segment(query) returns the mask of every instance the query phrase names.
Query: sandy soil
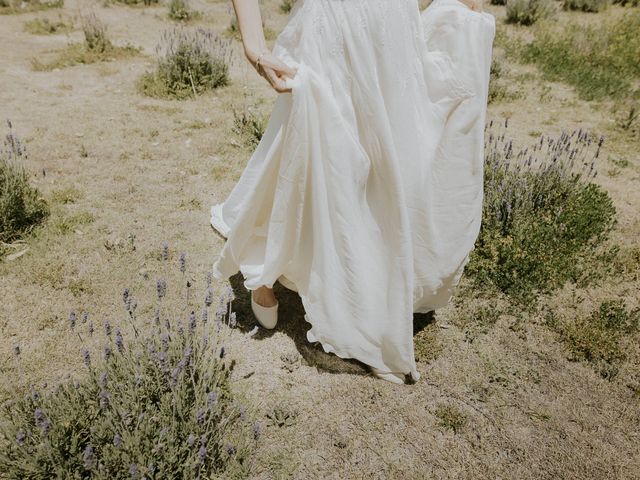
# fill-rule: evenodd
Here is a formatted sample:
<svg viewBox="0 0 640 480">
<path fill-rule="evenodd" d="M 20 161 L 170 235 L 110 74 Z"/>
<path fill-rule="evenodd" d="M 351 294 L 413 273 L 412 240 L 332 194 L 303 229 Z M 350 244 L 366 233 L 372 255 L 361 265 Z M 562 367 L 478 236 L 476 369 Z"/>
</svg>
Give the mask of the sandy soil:
<svg viewBox="0 0 640 480">
<path fill-rule="evenodd" d="M 176 264 L 179 251 L 187 251 L 189 271 L 198 290 L 223 241 L 209 226 L 209 206 L 225 198 L 252 153 L 231 135 L 232 109 L 250 105 L 267 116 L 277 94 L 247 65 L 237 41 L 231 85 L 194 100 L 166 101 L 143 97 L 135 90 L 136 77 L 153 66 L 153 51 L 162 30 L 172 25 L 166 18 L 166 7 L 136 8 L 69 0 L 61 13 L 69 18 L 92 9 L 107 23 L 113 41 L 142 47 L 143 54 L 124 60 L 34 73 L 29 59 L 52 57 L 53 51 L 83 37 L 78 29 L 69 35 L 37 36 L 24 32 L 24 21 L 37 17 L 58 17 L 56 11 L 0 17 L 0 117 L 11 119 L 18 135 L 26 141 L 36 183 L 47 199 L 69 189 L 79 192 L 74 202 L 55 204 L 49 224 L 27 240 L 28 252 L 16 260 L 0 262 L 0 402 L 27 390 L 29 384 L 54 383 L 79 370 L 81 343 L 68 331 L 68 311 L 89 311 L 95 322 L 122 317 L 119 295 L 125 286 L 139 296 L 142 312 L 149 311 L 156 276 L 165 275 L 173 286 L 181 279 Z M 458 307 L 453 303 L 430 317 L 416 317 L 417 342 L 427 338 L 438 351 L 418 363 L 424 379 L 414 385 L 399 386 L 373 378 L 359 362 L 325 354 L 320 346 L 307 344 L 301 303 L 295 294 L 278 288 L 282 306 L 278 328 L 245 336 L 256 325 L 240 278 L 234 277 L 239 325 L 228 353 L 239 362 L 234 374 L 237 387 L 256 400 L 265 415 L 279 405 L 295 413 L 295 422 L 288 427 L 265 426 L 253 478 L 339 479 L 428 478 L 469 478 L 566 479 L 640 478 L 640 398 L 629 385 L 640 380 L 638 365 L 628 365 L 618 381 L 610 382 L 599 377 L 587 364 L 571 362 L 553 334 L 536 321 L 521 323 L 506 315 L 486 334 L 469 344 L 453 321 Z M 615 240 L 627 250 L 638 246 L 640 190 L 638 143 L 616 131 L 606 106 L 581 102 L 565 85 L 543 83 L 531 68 L 512 65 L 508 73 L 512 88 L 524 91 L 522 99 L 490 106 L 489 117 L 500 121 L 509 116 L 516 143 L 527 144 L 537 133 L 554 134 L 580 127 L 608 136 L 598 180 L 612 195 L 620 215 Z M 638 273 L 634 271 L 587 290 L 565 289 L 546 302 L 571 307 L 579 295 L 588 306 L 613 294 L 624 294 L 637 303 Z M 222 32 L 230 22 L 230 1 L 196 1 L 191 5 L 205 14 L 198 24 Z M 435 410 L 452 405 L 467 418 L 457 434 L 441 425 Z M 266 24 L 278 32 L 287 20 L 275 0 L 265 0 Z M 55 225 L 77 213 L 89 213 L 95 219 L 63 233 Z M 167 272 L 158 257 L 163 239 L 170 243 L 172 270 Z M 611 159 L 626 158 L 631 164 L 617 174 Z M 12 351 L 15 344 L 22 346 L 21 368 L 17 367 Z M 488 7 L 501 19 L 502 8 Z M 226 284 L 215 284 L 220 293 Z"/>
</svg>

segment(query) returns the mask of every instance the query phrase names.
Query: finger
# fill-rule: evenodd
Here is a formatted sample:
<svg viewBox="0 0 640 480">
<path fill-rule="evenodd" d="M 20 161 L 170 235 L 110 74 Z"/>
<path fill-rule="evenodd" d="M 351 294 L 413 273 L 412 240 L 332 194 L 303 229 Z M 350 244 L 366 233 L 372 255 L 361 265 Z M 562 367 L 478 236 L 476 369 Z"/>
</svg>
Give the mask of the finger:
<svg viewBox="0 0 640 480">
<path fill-rule="evenodd" d="M 277 72 L 285 75 L 292 79 L 298 71 L 289 66 L 278 58 L 271 54 L 266 54 L 263 58 L 260 63 L 263 65 L 271 68 Z"/>
<path fill-rule="evenodd" d="M 268 77 L 268 79 L 272 86 L 277 92 L 282 93 L 291 91 L 291 89 L 287 87 L 284 81 L 279 77 L 277 75 L 275 71 L 269 68 L 265 68 L 266 73 Z"/>
</svg>

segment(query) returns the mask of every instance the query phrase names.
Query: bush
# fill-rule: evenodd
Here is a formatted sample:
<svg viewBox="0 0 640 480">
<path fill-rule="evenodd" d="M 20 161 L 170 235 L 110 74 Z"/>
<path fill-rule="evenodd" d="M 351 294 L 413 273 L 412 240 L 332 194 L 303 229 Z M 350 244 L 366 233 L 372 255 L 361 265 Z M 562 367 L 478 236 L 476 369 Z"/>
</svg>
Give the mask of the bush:
<svg viewBox="0 0 640 480">
<path fill-rule="evenodd" d="M 514 23 L 524 25 L 531 25 L 541 19 L 551 15 L 552 7 L 550 0 L 506 0 L 506 19 L 507 23 Z"/>
<path fill-rule="evenodd" d="M 137 300 L 127 288 L 123 292 L 123 322 L 113 325 L 105 320 L 104 330 L 95 331 L 87 313 L 78 316 L 73 310 L 69 317 L 70 330 L 82 341 L 100 335 L 104 345 L 101 357 L 85 348 L 77 358 L 84 363 L 83 372 L 77 372 L 75 380 L 62 382 L 53 392 L 42 394 L 36 391 L 5 406 L 0 421 L 0 471 L 12 478 L 99 478 L 110 479 L 137 478 L 241 478 L 247 475 L 249 456 L 260 433 L 260 424 L 252 422 L 256 411 L 232 391 L 229 377 L 236 360 L 229 361 L 225 343 L 235 325 L 235 312 L 229 314 L 231 295 L 222 296 L 214 318 L 208 315 L 214 300 L 209 278 L 201 315 L 173 312 L 166 306 L 167 282 L 161 278 L 155 281 L 156 306 L 147 324 L 139 317 Z M 183 274 L 183 288 L 175 294 L 188 300 L 181 305 L 191 308 L 194 302 L 189 302 L 190 285 Z M 185 257 L 180 256 L 180 269 L 185 273 Z M 168 258 L 168 251 L 162 249 L 162 258 Z M 15 352 L 19 361 L 20 350 L 17 346 Z"/>
<path fill-rule="evenodd" d="M 0 14 L 24 13 L 45 10 L 55 8 L 62 8 L 64 5 L 64 0 L 53 0 L 49 1 L 43 0 L 0 0 Z"/>
<path fill-rule="evenodd" d="M 490 0 L 490 4 L 495 5 L 506 5 L 506 0 Z"/>
<path fill-rule="evenodd" d="M 504 130 L 498 134 L 494 133 L 492 122 L 489 127 L 489 137 L 486 144 L 483 216 L 479 237 L 467 268 L 471 276 L 480 284 L 494 285 L 517 301 L 533 304 L 539 293 L 548 293 L 569 281 L 586 283 L 596 278 L 601 270 L 597 265 L 607 266 L 616 252 L 616 248 L 605 249 L 603 245 L 615 223 L 615 208 L 607 192 L 589 180 L 597 175 L 595 165 L 605 138 L 596 141 L 590 134 L 581 130 L 555 138 L 541 136 L 534 147 L 523 149 L 514 155 L 511 140 L 505 140 L 506 122 Z M 589 160 L 588 155 L 591 144 L 596 144 L 596 151 Z"/>
<path fill-rule="evenodd" d="M 233 130 L 239 137 L 242 143 L 251 148 L 255 148 L 259 143 L 264 133 L 267 122 L 267 118 L 258 114 L 252 109 L 247 109 L 245 108 L 242 113 L 238 113 L 235 109 L 233 112 L 234 119 Z"/>
<path fill-rule="evenodd" d="M 108 38 L 107 29 L 106 25 L 102 22 L 93 13 L 82 17 L 82 27 L 85 39 L 84 43 L 74 43 L 70 44 L 58 54 L 57 58 L 50 62 L 44 63 L 37 59 L 32 59 L 32 65 L 35 71 L 48 71 L 57 68 L 61 68 L 71 66 L 78 64 L 87 64 L 111 60 L 118 58 L 125 58 L 139 53 L 139 49 L 130 45 L 122 47 L 114 46 Z"/>
<path fill-rule="evenodd" d="M 574 86 L 579 96 L 586 100 L 613 99 L 628 99 L 640 97 L 640 90 L 637 86 L 640 79 L 640 34 L 640 12 L 631 12 L 620 18 L 604 21 L 592 26 L 575 23 L 568 24 L 559 31 L 549 27 L 542 28 L 537 32 L 534 40 L 518 50 L 523 60 L 534 63 L 540 67 L 548 79 L 564 81 Z"/>
<path fill-rule="evenodd" d="M 617 375 L 619 364 L 626 359 L 625 349 L 623 343 L 626 338 L 637 333 L 640 329 L 640 308 L 629 309 L 621 298 L 602 302 L 597 310 L 592 311 L 589 316 L 578 315 L 573 318 L 566 318 L 560 317 L 552 312 L 548 312 L 546 320 L 547 324 L 559 334 L 562 341 L 570 350 L 570 359 L 576 361 L 588 361 L 603 378 L 612 379 Z"/>
<path fill-rule="evenodd" d="M 596 13 L 599 12 L 607 7 L 609 3 L 609 0 L 563 0 L 563 10 L 575 10 L 587 12 L 592 12 Z"/>
<path fill-rule="evenodd" d="M 93 52 L 102 53 L 113 48 L 113 46 L 107 36 L 107 26 L 92 13 L 82 18 L 82 27 L 85 39 L 85 45 L 88 50 Z"/>
<path fill-rule="evenodd" d="M 173 20 L 180 21 L 187 21 L 192 20 L 200 16 L 200 12 L 195 11 L 191 9 L 189 5 L 188 0 L 170 0 L 169 7 L 169 18 Z"/>
<path fill-rule="evenodd" d="M 30 185 L 29 176 L 24 167 L 23 163 L 26 158 L 25 149 L 12 130 L 12 126 L 9 121 L 9 132 L 6 136 L 3 147 L 0 151 L 0 242 L 10 242 L 19 238 L 45 219 L 49 214 L 49 209 L 46 203 L 41 197 L 39 191 Z"/>
<path fill-rule="evenodd" d="M 156 71 L 144 74 L 139 81 L 139 89 L 146 95 L 163 98 L 168 97 L 183 99 L 196 96 L 209 90 L 228 85 L 229 81 L 228 72 L 231 55 L 230 43 L 222 40 L 210 31 L 199 29 L 191 31 L 176 29 L 164 33 L 160 43 L 157 48 L 158 60 Z"/>
<path fill-rule="evenodd" d="M 281 0 L 280 9 L 281 13 L 290 13 L 296 0 Z"/>
<path fill-rule="evenodd" d="M 72 26 L 66 23 L 60 17 L 58 21 L 45 18 L 36 18 L 29 21 L 25 22 L 24 27 L 27 32 L 38 35 L 48 35 L 68 32 L 72 30 Z"/>
</svg>

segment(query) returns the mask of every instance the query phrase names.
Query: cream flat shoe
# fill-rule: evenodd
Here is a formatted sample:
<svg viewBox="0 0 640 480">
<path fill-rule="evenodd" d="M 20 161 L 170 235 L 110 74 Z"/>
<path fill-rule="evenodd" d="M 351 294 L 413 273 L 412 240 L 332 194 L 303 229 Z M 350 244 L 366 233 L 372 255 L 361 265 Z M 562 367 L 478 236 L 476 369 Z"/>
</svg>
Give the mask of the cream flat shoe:
<svg viewBox="0 0 640 480">
<path fill-rule="evenodd" d="M 278 282 L 286 288 L 292 291 L 297 292 L 298 292 L 298 290 L 295 285 L 294 283 L 289 280 L 283 275 L 282 275 L 278 278 Z"/>
<path fill-rule="evenodd" d="M 389 381 L 393 383 L 400 384 L 405 384 L 405 375 L 391 372 L 384 372 L 381 370 L 374 367 L 370 367 L 371 370 L 374 376 L 381 379 Z"/>
<path fill-rule="evenodd" d="M 275 328 L 278 318 L 277 314 L 279 303 L 271 307 L 265 307 L 259 304 L 253 299 L 253 290 L 251 293 L 251 304 L 252 310 L 255 316 L 258 321 L 264 328 L 271 329 Z"/>
</svg>

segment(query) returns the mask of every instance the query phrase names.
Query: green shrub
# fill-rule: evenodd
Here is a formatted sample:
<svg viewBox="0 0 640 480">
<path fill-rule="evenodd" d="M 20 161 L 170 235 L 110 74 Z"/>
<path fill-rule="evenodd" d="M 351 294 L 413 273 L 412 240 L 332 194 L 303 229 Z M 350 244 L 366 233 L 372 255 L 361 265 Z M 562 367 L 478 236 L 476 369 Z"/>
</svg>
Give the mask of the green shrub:
<svg viewBox="0 0 640 480">
<path fill-rule="evenodd" d="M 55 8 L 62 8 L 64 5 L 64 0 L 53 0 L 49 1 L 43 0 L 0 0 L 0 14 L 4 14 L 25 13 L 50 9 Z"/>
<path fill-rule="evenodd" d="M 228 85 L 229 81 L 228 73 L 231 56 L 230 42 L 223 41 L 212 32 L 203 29 L 191 30 L 176 29 L 164 32 L 160 43 L 157 48 L 158 58 L 156 71 L 144 74 L 140 79 L 138 85 L 142 93 L 154 97 L 183 99 L 199 95 L 209 90 Z"/>
<path fill-rule="evenodd" d="M 637 333 L 640 329 L 640 308 L 629 309 L 621 298 L 602 302 L 597 310 L 592 311 L 589 316 L 578 315 L 573 318 L 561 317 L 552 312 L 548 312 L 546 320 L 548 325 L 559 334 L 562 341 L 570 350 L 570 359 L 576 361 L 588 361 L 603 378 L 613 379 L 618 371 L 619 364 L 625 360 L 627 356 L 623 343 L 628 337 Z"/>
<path fill-rule="evenodd" d="M 170 19 L 178 21 L 189 21 L 199 17 L 201 13 L 191 9 L 189 5 L 188 0 L 170 0 L 169 5 L 169 13 L 168 15 Z"/>
<path fill-rule="evenodd" d="M 49 214 L 49 208 L 37 189 L 30 185 L 29 175 L 25 169 L 23 163 L 26 158 L 26 154 L 23 146 L 12 130 L 11 124 L 9 121 L 9 132 L 5 138 L 4 145 L 0 152 L 0 242 L 10 242 L 19 238 L 45 219 Z"/>
<path fill-rule="evenodd" d="M 589 180 L 598 174 L 594 166 L 605 138 L 597 141 L 589 134 L 580 130 L 554 138 L 541 136 L 535 145 L 514 154 L 511 140 L 505 140 L 506 123 L 502 133 L 494 133 L 492 122 L 489 127 L 489 136 L 486 143 L 483 217 L 479 236 L 471 256 L 467 270 L 478 284 L 493 285 L 516 300 L 533 305 L 539 293 L 548 293 L 569 281 L 587 283 L 597 278 L 601 270 L 596 265 L 607 266 L 617 251 L 614 247 L 605 248 L 604 244 L 615 223 L 615 208 L 607 192 Z M 589 159 L 592 144 L 597 144 L 595 154 Z"/>
<path fill-rule="evenodd" d="M 506 0 L 506 23 L 514 23 L 522 25 L 531 25 L 537 22 L 537 21 L 550 15 L 552 11 L 552 5 L 550 0 Z"/>
<path fill-rule="evenodd" d="M 600 22 L 596 25 L 585 25 L 577 23 L 569 23 L 559 31 L 551 27 L 539 28 L 533 41 L 515 50 L 520 53 L 522 60 L 534 63 L 540 67 L 548 79 L 564 81 L 574 86 L 580 97 L 587 100 L 640 98 L 640 90 L 637 85 L 640 80 L 640 24 L 640 12 L 633 11 L 620 18 Z"/>
<path fill-rule="evenodd" d="M 290 13 L 296 0 L 281 0 L 280 7 L 280 11 L 283 13 Z"/>
<path fill-rule="evenodd" d="M 624 6 L 628 5 L 632 7 L 636 7 L 640 5 L 640 0 L 612 0 L 612 3 L 617 4 L 621 4 L 619 5 Z"/>
<path fill-rule="evenodd" d="M 48 71 L 57 68 L 62 68 L 79 64 L 88 64 L 133 56 L 139 53 L 140 49 L 129 45 L 122 47 L 113 45 L 108 37 L 106 25 L 97 18 L 94 13 L 82 17 L 82 27 L 85 39 L 83 43 L 72 43 L 62 50 L 55 59 L 49 62 L 42 62 L 36 58 L 32 59 L 32 67 L 37 71 Z"/>
<path fill-rule="evenodd" d="M 182 289 L 174 294 L 182 300 L 183 314 L 168 308 L 165 297 L 171 294 L 164 279 L 159 277 L 154 283 L 157 299 L 155 308 L 144 308 L 127 288 L 123 292 L 123 320 L 115 325 L 105 320 L 103 329 L 95 329 L 87 313 L 78 316 L 73 310 L 68 317 L 71 333 L 83 343 L 91 337 L 94 345 L 97 335 L 104 344 L 100 355 L 83 348 L 77 360 L 83 371 L 74 373 L 74 381 L 64 381 L 48 394 L 35 391 L 4 406 L 0 420 L 0 471 L 9 478 L 94 478 L 114 479 L 189 478 L 245 478 L 248 472 L 250 455 L 260 435 L 260 423 L 254 423 L 255 409 L 231 389 L 230 375 L 236 360 L 229 361 L 226 343 L 235 324 L 235 312 L 230 313 L 229 295 L 222 296 L 214 317 L 208 315 L 214 300 L 209 278 L 201 313 L 184 315 L 195 303 L 189 300 L 190 285 L 185 277 L 185 257 L 181 254 Z M 139 318 L 138 309 L 151 312 L 152 319 Z M 162 258 L 168 259 L 168 249 L 163 248 Z M 19 362 L 19 345 L 14 351 Z"/>
<path fill-rule="evenodd" d="M 609 4 L 609 0 L 563 0 L 563 10 L 575 10 L 587 12 L 592 12 L 596 13 L 606 8 Z"/>
<path fill-rule="evenodd" d="M 113 46 L 108 38 L 106 25 L 95 16 L 96 15 L 92 13 L 82 17 L 82 28 L 85 40 L 85 45 L 87 50 L 99 53 L 102 53 L 113 48 Z"/>
<path fill-rule="evenodd" d="M 51 20 L 47 18 L 36 18 L 29 21 L 25 22 L 24 27 L 28 33 L 39 35 L 47 35 L 63 33 L 71 31 L 73 27 L 65 22 L 60 18 L 57 20 Z"/>
<path fill-rule="evenodd" d="M 258 114 L 252 109 L 245 108 L 240 114 L 236 110 L 232 111 L 234 116 L 233 131 L 239 136 L 242 143 L 251 148 L 255 148 L 259 143 L 264 133 L 267 122 L 267 118 Z"/>
</svg>

